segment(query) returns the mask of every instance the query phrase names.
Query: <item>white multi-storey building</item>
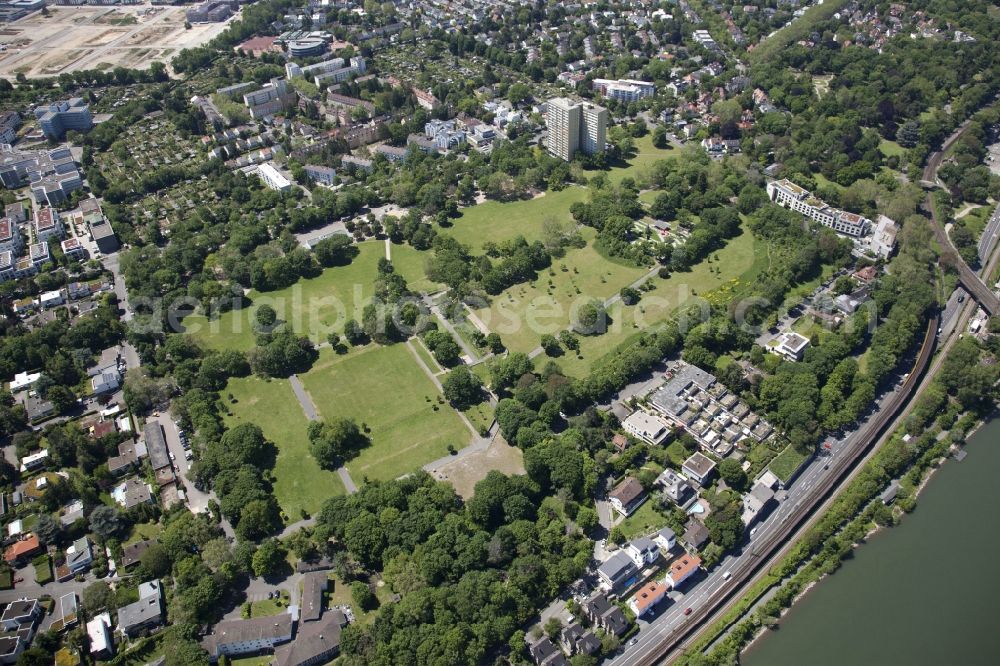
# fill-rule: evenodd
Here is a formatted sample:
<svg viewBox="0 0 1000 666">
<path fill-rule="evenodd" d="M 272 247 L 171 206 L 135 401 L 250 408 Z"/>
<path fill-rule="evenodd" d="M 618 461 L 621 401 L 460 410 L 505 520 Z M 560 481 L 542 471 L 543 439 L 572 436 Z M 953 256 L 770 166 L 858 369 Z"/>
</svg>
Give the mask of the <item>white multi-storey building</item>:
<svg viewBox="0 0 1000 666">
<path fill-rule="evenodd" d="M 655 94 L 655 84 L 646 81 L 626 79 L 611 80 L 607 79 L 593 79 L 592 90 L 599 92 L 607 98 L 615 99 L 625 102 L 633 102 Z"/>
<path fill-rule="evenodd" d="M 807 190 L 786 179 L 778 181 L 772 181 L 767 184 L 766 188 L 769 198 L 780 205 L 800 213 L 840 233 L 857 238 L 867 234 L 871 226 L 871 221 L 863 216 L 834 208 L 814 196 Z"/>
<path fill-rule="evenodd" d="M 269 163 L 263 163 L 257 167 L 257 172 L 260 177 L 269 188 L 279 191 L 286 191 L 290 189 L 292 184 L 285 176 Z"/>
</svg>

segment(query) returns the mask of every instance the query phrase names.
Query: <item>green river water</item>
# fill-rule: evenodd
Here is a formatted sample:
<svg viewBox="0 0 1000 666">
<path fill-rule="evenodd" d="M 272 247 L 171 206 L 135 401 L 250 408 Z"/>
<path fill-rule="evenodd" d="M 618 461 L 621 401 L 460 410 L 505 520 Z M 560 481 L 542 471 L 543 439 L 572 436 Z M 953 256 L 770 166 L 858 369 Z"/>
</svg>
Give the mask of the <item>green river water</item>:
<svg viewBox="0 0 1000 666">
<path fill-rule="evenodd" d="M 1000 419 L 994 419 L 969 439 L 965 461 L 949 461 L 935 473 L 919 497 L 916 510 L 895 527 L 876 534 L 832 575 L 813 588 L 783 617 L 778 630 L 766 633 L 740 658 L 743 666 L 812 666 L 923 665 L 972 666 L 1000 664 Z"/>
</svg>

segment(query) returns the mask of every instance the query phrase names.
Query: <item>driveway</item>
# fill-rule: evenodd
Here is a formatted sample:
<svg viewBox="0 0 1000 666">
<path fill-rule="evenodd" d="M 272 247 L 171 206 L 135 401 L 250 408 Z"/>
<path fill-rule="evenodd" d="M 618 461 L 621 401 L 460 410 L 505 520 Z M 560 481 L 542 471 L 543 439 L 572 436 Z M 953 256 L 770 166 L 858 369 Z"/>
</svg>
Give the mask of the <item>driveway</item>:
<svg viewBox="0 0 1000 666">
<path fill-rule="evenodd" d="M 166 411 L 159 417 L 150 417 L 149 422 L 158 422 L 162 426 L 169 451 L 173 457 L 173 467 L 185 491 L 189 508 L 194 513 L 200 513 L 207 510 L 209 500 L 213 498 L 213 494 L 204 492 L 195 487 L 193 480 L 187 478 L 191 465 L 190 461 L 185 460 L 185 451 L 180 440 L 178 428 Z"/>
</svg>

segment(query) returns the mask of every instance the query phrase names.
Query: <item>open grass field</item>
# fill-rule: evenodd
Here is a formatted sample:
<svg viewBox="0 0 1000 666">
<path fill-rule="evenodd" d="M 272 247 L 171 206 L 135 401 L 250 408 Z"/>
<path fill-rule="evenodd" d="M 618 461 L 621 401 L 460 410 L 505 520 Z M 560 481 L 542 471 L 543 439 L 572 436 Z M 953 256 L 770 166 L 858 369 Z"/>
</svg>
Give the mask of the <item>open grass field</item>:
<svg viewBox="0 0 1000 666">
<path fill-rule="evenodd" d="M 653 500 L 648 500 L 631 515 L 626 518 L 618 525 L 627 540 L 642 535 L 647 535 L 661 528 L 666 525 L 666 519 L 657 509 Z"/>
<path fill-rule="evenodd" d="M 787 481 L 805 460 L 806 456 L 798 452 L 790 444 L 770 462 L 769 467 L 782 481 Z"/>
<path fill-rule="evenodd" d="M 432 252 L 415 250 L 411 245 L 391 245 L 391 260 L 395 269 L 407 282 L 411 290 L 421 292 L 433 292 L 443 288 L 443 285 L 431 281 L 426 274 L 425 265 Z"/>
<path fill-rule="evenodd" d="M 750 282 L 762 266 L 764 254 L 758 250 L 758 244 L 748 230 L 730 241 L 726 246 L 711 255 L 711 261 L 703 261 L 688 272 L 672 274 L 667 280 L 654 275 L 649 281 L 656 289 L 645 293 L 638 304 L 629 307 L 617 301 L 609 310 L 610 324 L 607 332 L 599 336 L 580 336 L 580 354 L 569 353 L 555 359 L 565 373 L 580 378 L 587 376 L 594 362 L 641 332 L 663 324 L 678 307 L 721 287 L 736 289 L 739 282 Z M 549 359 L 541 354 L 535 361 L 539 367 Z"/>
<path fill-rule="evenodd" d="M 291 522 L 299 519 L 303 510 L 310 513 L 317 512 L 328 497 L 346 493 L 337 473 L 321 469 L 310 453 L 307 432 L 307 420 L 287 380 L 272 379 L 268 381 L 255 377 L 231 379 L 222 394 L 224 403 L 231 413 L 224 418 L 227 427 L 243 422 L 253 422 L 261 428 L 265 436 L 277 446 L 278 454 L 274 470 L 275 477 L 274 494 L 280 506 Z M 227 398 L 230 393 L 237 399 L 233 404 Z"/>
<path fill-rule="evenodd" d="M 644 173 L 652 164 L 669 156 L 674 152 L 672 148 L 660 149 L 653 146 L 651 133 L 647 133 L 646 135 L 635 140 L 635 147 L 636 151 L 628 161 L 628 166 L 616 167 L 612 168 L 608 175 L 609 182 L 615 184 L 620 183 L 625 177 L 631 177 L 637 181 L 641 181 Z"/>
<path fill-rule="evenodd" d="M 418 366 L 405 344 L 387 346 L 371 346 L 340 356 L 328 348 L 322 349 L 320 358 L 311 370 L 300 377 L 322 418 L 351 417 L 368 427 L 372 444 L 346 465 L 358 485 L 365 479 L 392 479 L 417 470 L 423 465 L 447 454 L 449 445 L 461 450 L 469 442 L 471 434 L 451 407 L 438 401 L 440 394 L 436 387 Z"/>
<path fill-rule="evenodd" d="M 308 336 L 316 343 L 323 342 L 330 331 L 342 331 L 347 319 L 361 320 L 361 312 L 371 298 L 379 258 L 384 256 L 384 242 L 366 242 L 359 245 L 360 254 L 347 266 L 328 268 L 315 278 L 304 279 L 285 289 L 263 293 L 251 291 L 248 297 L 253 304 L 238 311 L 230 311 L 211 321 L 201 315 L 192 315 L 184 319 L 185 329 L 205 348 L 247 350 L 254 346 L 255 336 L 251 322 L 257 306 L 266 303 L 275 308 L 279 319 L 289 322 L 295 331 Z M 416 261 L 403 249 L 400 269 L 405 276 L 416 275 Z"/>
<path fill-rule="evenodd" d="M 464 209 L 451 228 L 447 228 L 442 231 L 454 237 L 462 243 L 471 247 L 474 253 L 479 253 L 484 243 L 491 241 L 499 243 L 522 235 L 529 241 L 541 239 L 542 221 L 550 216 L 564 223 L 573 223 L 569 210 L 571 205 L 586 198 L 586 190 L 580 187 L 570 186 L 558 192 L 549 191 L 533 199 L 510 202 L 489 201 Z"/>
<path fill-rule="evenodd" d="M 894 155 L 902 157 L 905 154 L 906 150 L 896 142 L 882 138 L 880 142 L 879 149 L 885 157 L 890 157 Z"/>
<path fill-rule="evenodd" d="M 535 282 L 516 285 L 495 297 L 489 307 L 480 309 L 476 313 L 492 331 L 498 332 L 507 348 L 513 351 L 527 352 L 538 346 L 540 337 L 544 333 L 556 334 L 569 327 L 572 313 L 578 308 L 593 299 L 604 300 L 643 276 L 649 269 L 616 262 L 602 256 L 592 245 L 596 232 L 589 228 L 582 228 L 581 232 L 588 242 L 587 247 L 569 250 L 563 258 L 555 259 L 549 270 L 541 272 Z"/>
</svg>

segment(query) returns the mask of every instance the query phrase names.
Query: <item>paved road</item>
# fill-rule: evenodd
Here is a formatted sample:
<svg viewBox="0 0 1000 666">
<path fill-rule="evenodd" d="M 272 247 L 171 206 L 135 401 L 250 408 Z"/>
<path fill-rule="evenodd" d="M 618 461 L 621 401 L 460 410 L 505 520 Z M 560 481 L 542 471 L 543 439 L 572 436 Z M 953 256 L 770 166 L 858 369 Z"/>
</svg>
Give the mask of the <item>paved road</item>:
<svg viewBox="0 0 1000 666">
<path fill-rule="evenodd" d="M 196 514 L 207 511 L 209 501 L 215 498 L 214 493 L 199 490 L 188 476 L 192 462 L 185 460 L 185 451 L 180 440 L 179 429 L 168 413 L 163 413 L 158 417 L 149 417 L 148 422 L 158 422 L 163 430 L 169 451 L 173 459 L 172 463 L 179 481 L 184 488 L 189 509 Z M 225 521 L 224 531 L 231 532 L 228 521 Z"/>
</svg>

